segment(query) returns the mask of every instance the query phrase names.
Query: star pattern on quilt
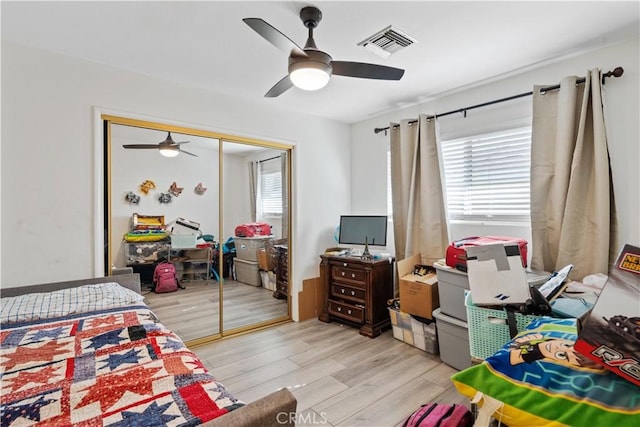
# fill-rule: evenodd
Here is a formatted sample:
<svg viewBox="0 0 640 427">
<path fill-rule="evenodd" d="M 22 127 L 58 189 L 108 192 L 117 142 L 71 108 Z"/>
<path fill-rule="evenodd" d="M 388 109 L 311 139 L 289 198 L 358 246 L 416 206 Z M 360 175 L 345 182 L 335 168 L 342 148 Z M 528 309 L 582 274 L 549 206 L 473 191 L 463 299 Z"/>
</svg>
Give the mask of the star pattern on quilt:
<svg viewBox="0 0 640 427">
<path fill-rule="evenodd" d="M 123 329 L 116 329 L 99 335 L 94 338 L 90 339 L 91 343 L 86 348 L 92 347 L 96 350 L 108 345 L 118 345 L 122 341 L 127 339 L 119 336 L 122 333 Z"/>
<path fill-rule="evenodd" d="M 138 425 L 143 426 L 163 426 L 174 419 L 180 417 L 177 415 L 163 414 L 171 406 L 171 402 L 158 406 L 157 402 L 152 402 L 142 413 L 127 411 L 123 411 L 122 414 L 123 419 L 121 421 L 111 424 L 113 427 Z"/>
<path fill-rule="evenodd" d="M 8 406 L 3 408 L 2 419 L 2 425 L 9 425 L 14 421 L 22 417 L 34 421 L 39 422 L 41 417 L 40 410 L 51 403 L 56 401 L 52 399 L 44 399 L 44 396 L 40 396 L 35 402 L 18 405 Z"/>
<path fill-rule="evenodd" d="M 153 392 L 153 376 L 162 368 L 151 368 L 137 367 L 125 371 L 121 374 L 116 374 L 101 376 L 97 378 L 95 384 L 82 390 L 88 390 L 89 394 L 85 395 L 77 406 L 80 407 L 88 405 L 94 402 L 100 402 L 100 407 L 103 412 L 112 407 L 123 395 L 127 391 L 141 395 L 151 395 Z"/>
<path fill-rule="evenodd" d="M 181 358 L 174 357 L 172 358 L 168 358 L 163 361 L 165 369 L 169 374 L 174 376 L 183 375 L 188 375 L 193 373 L 193 370 L 188 367 L 182 362 Z"/>
<path fill-rule="evenodd" d="M 29 371 L 20 371 L 16 377 L 9 379 L 3 379 L 13 392 L 31 383 L 38 384 L 47 384 L 49 379 L 53 377 L 56 369 L 52 366 L 48 366 L 35 372 Z"/>
<path fill-rule="evenodd" d="M 12 369 L 19 364 L 27 363 L 34 364 L 37 362 L 48 362 L 53 361 L 56 356 L 61 355 L 67 352 L 64 348 L 67 343 L 58 343 L 54 341 L 50 341 L 40 347 L 30 346 L 26 346 L 18 347 L 14 353 L 3 353 L 2 357 L 9 359 L 0 364 L 8 370 Z"/>
<path fill-rule="evenodd" d="M 96 328 L 102 325 L 106 325 L 110 326 L 116 324 L 119 320 L 118 316 L 114 315 L 108 315 L 110 316 L 100 317 L 91 320 L 91 327 Z"/>
<path fill-rule="evenodd" d="M 167 349 L 171 349 L 175 351 L 177 351 L 184 348 L 184 346 L 180 341 L 169 338 L 167 338 L 165 343 L 163 344 L 162 348 L 163 350 Z"/>
<path fill-rule="evenodd" d="M 147 323 L 155 318 L 147 308 L 112 308 L 99 312 L 103 322 L 98 322 L 98 327 L 92 327 L 92 320 L 97 315 L 85 316 L 71 315 L 32 325 L 12 327 L 0 330 L 0 374 L 1 380 L 0 425 L 31 425 L 68 426 L 75 425 L 162 426 L 176 424 L 185 426 L 199 424 L 202 419 L 221 415 L 240 406 L 235 401 L 184 345 L 180 339 L 161 324 Z"/>
<path fill-rule="evenodd" d="M 204 366 L 202 361 L 196 358 L 193 358 L 187 362 L 186 361 L 187 365 L 192 365 L 195 367 L 191 369 L 194 369 L 199 368 L 206 369 Z"/>
<path fill-rule="evenodd" d="M 41 341 L 46 338 L 57 339 L 65 332 L 66 327 L 57 327 L 57 328 L 45 330 L 39 330 L 28 339 L 33 342 Z"/>
<path fill-rule="evenodd" d="M 136 364 L 141 357 L 139 355 L 141 350 L 132 349 L 124 354 L 111 354 L 109 355 L 105 365 L 104 365 L 99 369 L 103 369 L 107 367 L 113 371 L 118 367 L 123 364 Z"/>
<path fill-rule="evenodd" d="M 150 313 L 139 314 L 139 318 L 143 321 L 145 320 L 150 321 L 153 323 L 158 323 L 159 321 L 157 317 L 154 314 Z"/>
</svg>

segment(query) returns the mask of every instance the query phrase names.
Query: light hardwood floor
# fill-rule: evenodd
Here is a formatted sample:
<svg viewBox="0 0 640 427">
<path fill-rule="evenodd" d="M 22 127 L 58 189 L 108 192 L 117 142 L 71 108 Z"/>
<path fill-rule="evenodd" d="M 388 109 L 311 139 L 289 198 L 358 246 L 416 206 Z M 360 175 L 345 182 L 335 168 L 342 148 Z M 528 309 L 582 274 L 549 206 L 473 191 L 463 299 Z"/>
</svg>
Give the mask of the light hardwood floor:
<svg viewBox="0 0 640 427">
<path fill-rule="evenodd" d="M 443 363 L 437 355 L 432 355 L 393 338 L 390 330 L 373 339 L 360 335 L 357 329 L 335 323 L 325 323 L 313 319 L 302 322 L 293 322 L 200 346 L 193 349 L 213 375 L 241 400 L 249 403 L 283 387 L 291 387 L 298 401 L 298 426 L 360 426 L 375 427 L 400 426 L 406 417 L 422 404 L 429 402 L 462 403 L 469 407 L 467 399 L 457 393 L 450 380 L 450 376 L 457 371 Z"/>
<path fill-rule="evenodd" d="M 195 280 L 182 282 L 185 288 L 175 292 L 156 294 L 144 289 L 145 302 L 162 322 L 166 326 L 178 335 L 183 341 L 187 341 L 219 333 L 219 286 L 216 280 Z M 231 280 L 225 278 L 223 293 L 224 304 L 223 309 L 224 329 L 228 330 L 261 322 L 267 320 L 287 316 L 288 310 L 286 300 L 273 298 L 273 292 L 261 287 L 257 287 Z"/>
</svg>

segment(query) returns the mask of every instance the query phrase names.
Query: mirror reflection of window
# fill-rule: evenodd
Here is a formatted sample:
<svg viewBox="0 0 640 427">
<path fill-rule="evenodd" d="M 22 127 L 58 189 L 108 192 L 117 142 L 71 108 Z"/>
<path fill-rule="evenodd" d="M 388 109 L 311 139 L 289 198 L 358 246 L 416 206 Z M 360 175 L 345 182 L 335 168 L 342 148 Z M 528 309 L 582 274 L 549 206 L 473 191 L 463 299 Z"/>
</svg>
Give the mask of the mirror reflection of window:
<svg viewBox="0 0 640 427">
<path fill-rule="evenodd" d="M 259 190 L 260 192 L 258 197 L 261 215 L 258 218 L 259 221 L 274 216 L 278 217 L 282 215 L 282 174 L 280 166 L 280 158 L 263 161 L 260 166 L 259 180 L 260 180 Z"/>
</svg>

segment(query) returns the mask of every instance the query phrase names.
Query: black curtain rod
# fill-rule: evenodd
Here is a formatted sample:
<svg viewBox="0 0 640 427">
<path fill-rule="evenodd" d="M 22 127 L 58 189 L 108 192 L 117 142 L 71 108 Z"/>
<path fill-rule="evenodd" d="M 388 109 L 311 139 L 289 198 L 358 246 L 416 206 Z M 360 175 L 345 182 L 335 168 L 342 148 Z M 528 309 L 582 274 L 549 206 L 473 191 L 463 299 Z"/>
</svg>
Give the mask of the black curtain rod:
<svg viewBox="0 0 640 427">
<path fill-rule="evenodd" d="M 470 110 L 495 104 L 516 99 L 519 98 L 533 95 L 533 91 L 523 93 L 479 104 L 450 111 L 444 113 L 436 114 L 429 118 L 437 117 L 437 118 L 459 113 L 463 113 L 465 118 L 467 110 Z M 622 67 L 617 67 L 613 70 L 607 72 L 602 75 L 602 82 L 604 85 L 605 78 L 612 77 L 621 77 L 624 71 Z M 553 90 L 560 89 L 560 84 L 556 85 L 540 88 L 540 92 L 542 93 Z M 374 133 L 385 132 L 391 128 L 388 125 L 387 127 L 377 128 L 374 129 Z M 585 82 L 585 78 L 579 78 L 576 82 L 577 84 L 581 84 Z M 410 124 L 419 122 L 417 119 L 409 121 Z"/>
<path fill-rule="evenodd" d="M 278 159 L 282 156 L 275 156 L 273 157 L 261 160 L 259 160 L 259 164 L 260 163 L 272 160 Z"/>
</svg>

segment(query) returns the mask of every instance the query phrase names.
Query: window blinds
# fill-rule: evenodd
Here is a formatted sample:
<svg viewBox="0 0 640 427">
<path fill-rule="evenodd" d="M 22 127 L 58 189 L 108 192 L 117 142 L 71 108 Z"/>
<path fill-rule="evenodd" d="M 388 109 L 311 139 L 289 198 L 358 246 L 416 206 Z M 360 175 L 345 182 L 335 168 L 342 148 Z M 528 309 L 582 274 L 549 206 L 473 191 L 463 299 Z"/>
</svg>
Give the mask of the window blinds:
<svg viewBox="0 0 640 427">
<path fill-rule="evenodd" d="M 527 127 L 451 140 L 441 142 L 444 167 L 448 214 L 449 220 L 529 222 L 530 216 L 530 165 L 531 129 Z"/>
<path fill-rule="evenodd" d="M 281 162 L 279 157 L 278 159 L 269 160 L 262 163 L 260 179 L 260 191 L 263 215 L 282 215 L 282 175 L 280 170 Z"/>
</svg>

